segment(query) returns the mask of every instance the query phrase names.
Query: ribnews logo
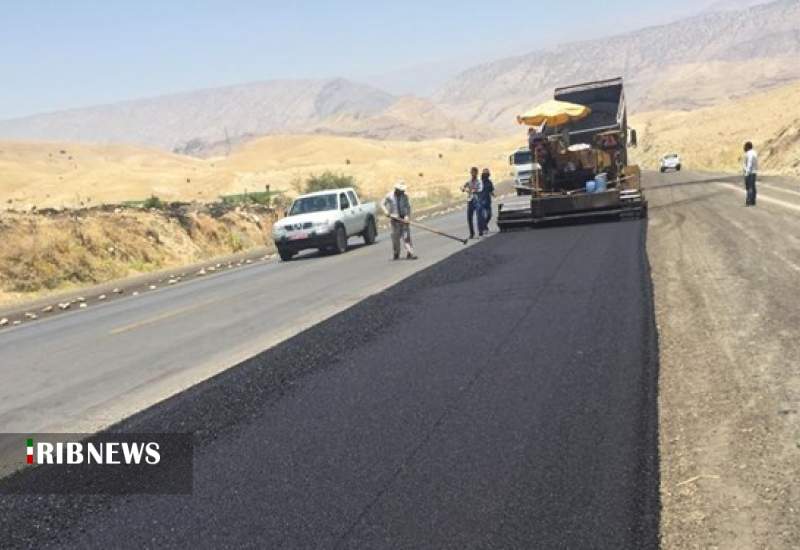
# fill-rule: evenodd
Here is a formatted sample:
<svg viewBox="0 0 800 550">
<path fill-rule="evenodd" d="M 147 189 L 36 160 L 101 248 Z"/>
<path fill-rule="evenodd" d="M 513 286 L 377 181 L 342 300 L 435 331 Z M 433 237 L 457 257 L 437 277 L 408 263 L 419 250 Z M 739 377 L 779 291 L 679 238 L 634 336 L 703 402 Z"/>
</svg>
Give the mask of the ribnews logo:
<svg viewBox="0 0 800 550">
<path fill-rule="evenodd" d="M 26 461 L 28 465 L 39 464 L 61 464 L 76 465 L 80 464 L 117 465 L 143 464 L 156 465 L 161 461 L 160 446 L 157 441 L 139 442 L 131 442 L 123 441 L 95 443 L 91 442 L 70 441 L 44 442 L 39 441 L 35 443 L 33 438 L 27 438 L 26 443 Z"/>
<path fill-rule="evenodd" d="M 194 439 L 192 434 L 178 433 L 101 433 L 95 434 L 40 433 L 36 434 L 0 434 L 0 495 L 5 494 L 191 494 L 193 487 L 193 471 Z M 23 462 L 21 453 L 23 445 L 25 450 Z"/>
</svg>

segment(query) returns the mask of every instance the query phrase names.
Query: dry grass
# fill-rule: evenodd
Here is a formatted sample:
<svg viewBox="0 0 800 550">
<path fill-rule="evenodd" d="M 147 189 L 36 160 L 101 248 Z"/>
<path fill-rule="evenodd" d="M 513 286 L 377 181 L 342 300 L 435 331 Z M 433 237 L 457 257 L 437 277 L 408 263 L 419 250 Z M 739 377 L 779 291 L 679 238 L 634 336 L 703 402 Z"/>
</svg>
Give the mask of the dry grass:
<svg viewBox="0 0 800 550">
<path fill-rule="evenodd" d="M 76 215 L 67 213 L 51 216 L 35 214 L 6 214 L 0 221 L 0 304 L 9 304 L 37 297 L 45 293 L 83 286 L 160 269 L 174 267 L 267 244 L 272 218 L 241 211 L 231 211 L 216 217 L 206 212 L 175 213 L 126 210 L 119 214 L 96 211 Z"/>
</svg>

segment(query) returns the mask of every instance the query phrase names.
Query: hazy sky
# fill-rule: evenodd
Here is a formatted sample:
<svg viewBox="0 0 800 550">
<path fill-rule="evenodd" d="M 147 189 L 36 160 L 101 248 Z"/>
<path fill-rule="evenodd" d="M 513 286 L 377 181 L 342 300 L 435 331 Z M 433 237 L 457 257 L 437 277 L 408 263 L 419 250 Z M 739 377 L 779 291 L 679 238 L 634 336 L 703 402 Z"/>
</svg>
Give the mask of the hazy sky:
<svg viewBox="0 0 800 550">
<path fill-rule="evenodd" d="M 674 0 L 667 2 L 628 0 L 553 2 L 506 0 L 501 2 L 460 0 L 303 2 L 180 0 L 147 1 L 95 0 L 0 0 L 0 119 L 34 113 L 244 82 L 278 78 L 343 76 L 372 82 L 396 92 L 427 93 L 445 78 L 474 63 L 525 52 L 546 44 L 613 34 L 646 25 L 660 23 L 702 10 L 709 0 Z"/>
</svg>

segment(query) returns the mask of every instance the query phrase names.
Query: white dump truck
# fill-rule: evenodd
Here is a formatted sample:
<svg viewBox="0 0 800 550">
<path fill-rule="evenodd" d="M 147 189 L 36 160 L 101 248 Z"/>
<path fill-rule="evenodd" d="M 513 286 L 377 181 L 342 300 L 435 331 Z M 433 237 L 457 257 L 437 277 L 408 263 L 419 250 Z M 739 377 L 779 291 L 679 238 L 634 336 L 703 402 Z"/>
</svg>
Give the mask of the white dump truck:
<svg viewBox="0 0 800 550">
<path fill-rule="evenodd" d="M 509 157 L 509 163 L 511 167 L 510 175 L 513 179 L 515 187 L 528 189 L 532 186 L 533 170 L 533 156 L 529 148 L 525 147 L 515 150 Z"/>
</svg>

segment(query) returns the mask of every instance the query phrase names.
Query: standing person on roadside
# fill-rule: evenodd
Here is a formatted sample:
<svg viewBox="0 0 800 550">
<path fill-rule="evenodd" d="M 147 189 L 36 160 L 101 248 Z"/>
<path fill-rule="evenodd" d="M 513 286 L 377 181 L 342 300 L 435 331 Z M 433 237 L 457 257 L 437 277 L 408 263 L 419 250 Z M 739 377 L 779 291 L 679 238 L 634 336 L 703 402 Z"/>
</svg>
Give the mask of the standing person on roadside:
<svg viewBox="0 0 800 550">
<path fill-rule="evenodd" d="M 481 199 L 483 188 L 482 182 L 478 177 L 479 171 L 477 167 L 472 167 L 470 171 L 470 180 L 465 183 L 461 188 L 463 192 L 467 193 L 467 216 L 469 232 L 469 239 L 475 239 L 474 218 L 477 217 L 477 222 L 479 235 L 483 236 L 484 225 L 483 224 L 483 209 Z"/>
<path fill-rule="evenodd" d="M 489 168 L 484 168 L 481 174 L 482 190 L 482 203 L 484 218 L 484 231 L 485 233 L 489 231 L 489 223 L 492 217 L 492 200 L 495 196 L 495 189 L 491 178 L 491 174 Z"/>
<path fill-rule="evenodd" d="M 753 148 L 753 144 L 749 141 L 744 144 L 744 163 L 743 167 L 745 182 L 745 186 L 747 194 L 745 206 L 755 206 L 757 193 L 756 188 L 756 182 L 758 170 L 758 157 L 757 153 Z"/>
<path fill-rule="evenodd" d="M 413 260 L 419 259 L 415 254 L 411 239 L 409 220 L 410 222 L 411 207 L 409 199 L 406 193 L 406 184 L 402 181 L 398 181 L 395 185 L 393 190 L 387 194 L 381 204 L 384 213 L 390 218 L 391 230 L 391 237 L 393 249 L 393 260 L 399 259 L 401 252 L 401 241 L 406 252 L 406 259 Z"/>
</svg>

